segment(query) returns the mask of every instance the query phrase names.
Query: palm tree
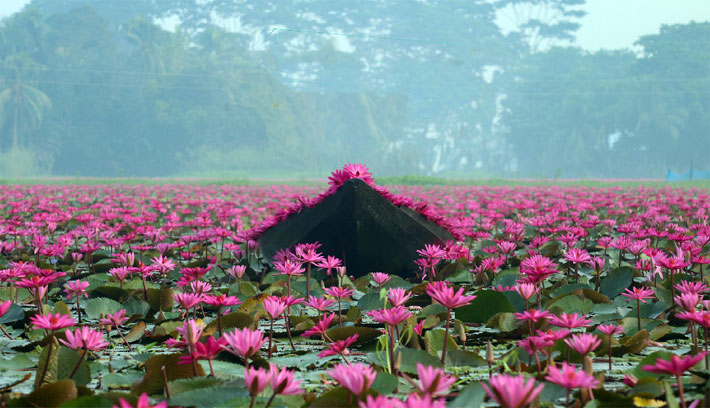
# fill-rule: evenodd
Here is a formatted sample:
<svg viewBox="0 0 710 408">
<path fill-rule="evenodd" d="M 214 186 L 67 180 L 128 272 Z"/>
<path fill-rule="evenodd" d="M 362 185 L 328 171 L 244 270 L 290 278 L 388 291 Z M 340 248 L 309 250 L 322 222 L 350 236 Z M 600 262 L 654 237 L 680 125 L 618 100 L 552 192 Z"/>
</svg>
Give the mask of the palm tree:
<svg viewBox="0 0 710 408">
<path fill-rule="evenodd" d="M 0 91 L 0 130 L 10 123 L 12 136 L 12 150 L 18 149 L 25 143 L 21 138 L 23 131 L 30 131 L 38 128 L 41 124 L 44 112 L 52 107 L 52 103 L 49 97 L 39 89 L 26 82 L 20 73 L 39 66 L 26 56 L 22 55 L 10 56 L 5 62 L 14 72 L 14 79 L 10 80 L 6 88 Z"/>
</svg>

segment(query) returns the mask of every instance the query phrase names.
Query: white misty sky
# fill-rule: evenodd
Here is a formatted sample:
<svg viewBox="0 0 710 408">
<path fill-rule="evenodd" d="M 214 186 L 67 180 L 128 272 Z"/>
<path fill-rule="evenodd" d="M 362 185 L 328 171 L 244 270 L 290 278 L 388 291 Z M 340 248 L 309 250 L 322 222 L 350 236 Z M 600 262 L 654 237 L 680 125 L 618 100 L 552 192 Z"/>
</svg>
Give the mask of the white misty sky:
<svg viewBox="0 0 710 408">
<path fill-rule="evenodd" d="M 593 52 L 601 48 L 610 49 L 627 48 L 632 46 L 634 41 L 641 35 L 658 33 L 661 24 L 668 24 L 687 23 L 691 21 L 710 21 L 710 3 L 706 0 L 588 0 L 584 8 L 588 13 L 581 21 L 581 27 L 578 33 L 577 43 L 582 47 Z M 0 0 L 0 18 L 5 17 L 19 10 L 31 0 Z"/>
</svg>

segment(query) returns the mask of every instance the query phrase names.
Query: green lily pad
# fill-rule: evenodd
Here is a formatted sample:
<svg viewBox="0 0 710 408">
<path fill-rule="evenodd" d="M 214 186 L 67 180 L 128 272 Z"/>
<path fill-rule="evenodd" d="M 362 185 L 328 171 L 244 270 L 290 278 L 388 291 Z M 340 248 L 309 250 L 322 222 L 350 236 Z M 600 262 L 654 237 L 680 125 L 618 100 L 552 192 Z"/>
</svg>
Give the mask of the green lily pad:
<svg viewBox="0 0 710 408">
<path fill-rule="evenodd" d="M 393 392 L 397 389 L 399 382 L 399 378 L 391 374 L 384 372 L 378 372 L 374 382 L 370 388 L 380 394 L 386 395 Z"/>
<path fill-rule="evenodd" d="M 620 294 L 632 284 L 633 280 L 633 269 L 625 266 L 623 267 L 613 269 L 607 273 L 606 277 L 602 279 L 600 286 L 600 292 L 610 299 L 614 298 Z"/>
<path fill-rule="evenodd" d="M 514 308 L 510 301 L 500 292 L 489 290 L 484 290 L 477 292 L 476 298 L 468 305 L 455 309 L 455 314 L 456 318 L 464 322 L 473 323 L 485 323 L 493 316 L 498 313 L 505 312 L 514 312 Z"/>
<path fill-rule="evenodd" d="M 462 390 L 459 394 L 448 406 L 455 408 L 478 407 L 482 406 L 486 396 L 486 393 L 477 380 Z"/>
<path fill-rule="evenodd" d="M 359 326 L 344 326 L 342 327 L 334 327 L 328 330 L 326 333 L 330 339 L 334 341 L 343 340 L 357 333 L 358 337 L 353 346 L 359 346 L 367 343 L 377 338 L 382 335 L 381 331 L 375 328 Z"/>
<path fill-rule="evenodd" d="M 112 299 L 106 298 L 93 298 L 86 301 L 84 307 L 85 312 L 88 317 L 95 320 L 99 319 L 101 315 L 105 315 L 112 314 L 120 310 L 125 309 L 123 305 Z"/>
<path fill-rule="evenodd" d="M 0 319 L 0 324 L 4 324 L 11 323 L 24 319 L 25 315 L 23 308 L 19 305 L 15 303 L 12 303 L 4 315 Z"/>
<path fill-rule="evenodd" d="M 45 384 L 28 395 L 27 394 L 26 399 L 32 406 L 43 407 L 58 407 L 68 401 L 75 399 L 77 396 L 78 391 L 74 381 L 67 379 L 52 383 Z"/>
<path fill-rule="evenodd" d="M 396 353 L 401 353 L 401 365 L 399 368 L 400 371 L 410 374 L 417 374 L 416 363 L 420 363 L 426 366 L 432 366 L 440 368 L 443 368 L 440 359 L 430 354 L 423 350 L 419 350 L 403 347 L 398 347 Z"/>
<path fill-rule="evenodd" d="M 184 378 L 190 378 L 195 376 L 192 364 L 178 364 L 178 359 L 181 354 L 166 354 L 164 355 L 158 355 L 151 357 L 145 361 L 146 372 L 143 377 L 134 383 L 131 388 L 132 393 L 139 395 L 146 391 L 149 395 L 162 393 L 164 388 L 161 367 L 165 366 L 168 381 Z M 199 364 L 196 367 L 196 376 L 204 376 L 205 372 Z"/>
<path fill-rule="evenodd" d="M 549 304 L 548 309 L 553 307 L 558 308 L 562 311 L 568 313 L 573 313 L 588 314 L 591 310 L 594 304 L 591 300 L 581 297 L 575 294 L 571 294 L 560 298 L 550 305 Z"/>
</svg>

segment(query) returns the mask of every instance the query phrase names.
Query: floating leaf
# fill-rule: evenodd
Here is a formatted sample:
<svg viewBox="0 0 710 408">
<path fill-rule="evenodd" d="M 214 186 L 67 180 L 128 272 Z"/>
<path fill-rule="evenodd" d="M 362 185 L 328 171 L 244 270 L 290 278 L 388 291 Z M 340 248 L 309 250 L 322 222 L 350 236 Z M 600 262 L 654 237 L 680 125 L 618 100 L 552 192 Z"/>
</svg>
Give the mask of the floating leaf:
<svg viewBox="0 0 710 408">
<path fill-rule="evenodd" d="M 372 389 L 380 394 L 389 394 L 395 391 L 399 385 L 399 381 L 398 377 L 388 373 L 384 372 L 378 372 L 374 382 L 371 387 Z"/>
<path fill-rule="evenodd" d="M 662 385 L 656 379 L 652 378 L 640 378 L 634 386 L 630 392 L 630 395 L 638 396 L 646 398 L 654 398 L 662 395 L 664 391 Z"/>
<path fill-rule="evenodd" d="M 548 306 L 548 308 L 554 307 L 558 308 L 564 312 L 569 313 L 573 313 L 588 314 L 591 310 L 594 304 L 591 300 L 581 297 L 575 294 L 571 294 L 558 299 Z"/>
<path fill-rule="evenodd" d="M 150 395 L 164 392 L 163 380 L 161 367 L 165 365 L 167 379 L 170 381 L 182 378 L 189 378 L 194 377 L 193 368 L 192 364 L 178 364 L 178 359 L 181 354 L 168 354 L 164 355 L 158 355 L 151 357 L 145 361 L 146 372 L 143 377 L 134 383 L 131 388 L 132 393 L 139 395 L 145 392 Z M 199 364 L 195 367 L 197 376 L 204 376 L 205 372 Z"/>
<path fill-rule="evenodd" d="M 616 268 L 608 271 L 606 276 L 601 281 L 600 288 L 600 292 L 609 298 L 612 299 L 616 297 L 631 285 L 633 281 L 633 269 L 625 266 L 624 267 Z"/>
<path fill-rule="evenodd" d="M 93 298 L 109 298 L 120 302 L 130 297 L 129 292 L 117 286 L 100 286 L 90 291 L 89 295 Z"/>
<path fill-rule="evenodd" d="M 134 298 L 130 298 L 130 299 L 122 304 L 125 309 L 128 316 L 139 316 L 139 318 L 145 318 L 147 314 L 150 309 L 150 305 L 145 301 Z"/>
<path fill-rule="evenodd" d="M 662 301 L 652 302 L 642 303 L 640 309 L 642 318 L 654 319 L 667 310 L 670 309 L 671 306 Z M 635 301 L 631 302 L 631 308 L 625 317 L 637 318 L 638 314 L 637 305 Z"/>
<path fill-rule="evenodd" d="M 248 327 L 254 323 L 254 318 L 250 315 L 246 313 L 238 311 L 227 314 L 221 317 L 223 332 L 233 328 L 242 329 Z M 205 327 L 204 333 L 208 335 L 216 333 L 218 326 L 218 320 L 216 319 Z"/>
<path fill-rule="evenodd" d="M 88 407 L 95 408 L 112 408 L 115 404 L 115 402 L 103 396 L 97 395 L 93 395 L 89 396 L 81 396 L 63 404 L 60 408 L 84 408 Z"/>
<path fill-rule="evenodd" d="M 129 387 L 142 376 L 142 372 L 132 371 L 127 371 L 120 373 L 109 373 L 102 376 L 102 384 L 107 385 L 112 385 L 118 387 Z"/>
<path fill-rule="evenodd" d="M 50 383 L 55 381 L 56 379 L 57 368 L 59 359 L 59 352 L 58 354 L 59 343 L 55 335 L 53 336 L 51 345 L 52 353 L 53 354 L 49 355 L 50 345 L 49 343 L 42 348 L 38 362 L 37 373 L 41 373 L 46 372 L 44 378 L 44 383 Z M 35 377 L 34 389 L 40 386 L 39 381 L 42 375 L 40 374 Z"/>
<path fill-rule="evenodd" d="M 632 336 L 624 339 L 620 342 L 623 353 L 638 353 L 645 348 L 648 341 L 650 337 L 648 330 L 643 329 Z"/>
<path fill-rule="evenodd" d="M 478 353 L 462 350 L 451 349 L 451 351 L 447 350 L 446 361 L 446 366 L 465 367 L 475 367 L 484 366 L 488 364 Z"/>
<path fill-rule="evenodd" d="M 436 356 L 440 352 L 443 350 L 444 341 L 445 335 L 445 331 L 442 329 L 433 329 L 425 332 L 424 336 L 427 347 L 427 351 Z M 447 350 L 454 350 L 458 349 L 458 346 L 450 332 L 447 338 Z"/>
<path fill-rule="evenodd" d="M 398 347 L 394 353 L 401 353 L 401 365 L 399 369 L 401 371 L 410 374 L 417 374 L 416 363 L 418 362 L 426 366 L 443 367 L 439 358 L 435 357 L 423 350 L 419 350 L 403 347 Z"/>
<path fill-rule="evenodd" d="M 346 315 L 348 321 L 354 323 L 360 320 L 362 316 L 362 311 L 359 307 L 355 306 L 349 308 L 348 311 Z"/>
<path fill-rule="evenodd" d="M 478 407 L 483 406 L 483 404 L 486 394 L 479 382 L 476 381 L 465 388 L 459 394 L 448 406 L 454 408 Z"/>
<path fill-rule="evenodd" d="M 646 378 L 656 379 L 661 378 L 663 374 L 654 373 L 641 369 L 646 365 L 654 365 L 657 360 L 670 360 L 673 353 L 662 351 L 656 351 L 648 355 L 643 357 L 638 363 L 635 368 L 632 369 L 630 373 L 640 380 Z"/>
<path fill-rule="evenodd" d="M 609 391 L 602 389 L 595 389 L 594 392 L 595 401 L 596 401 L 599 407 L 629 407 L 633 406 L 633 398 L 626 396 L 616 392 Z"/>
<path fill-rule="evenodd" d="M 372 292 L 366 294 L 359 299 L 357 306 L 363 311 L 368 311 L 380 309 L 384 306 L 384 300 L 380 299 L 380 292 Z"/>
<path fill-rule="evenodd" d="M 19 370 L 35 366 L 35 362 L 32 361 L 28 356 L 29 355 L 22 353 L 24 354 L 16 354 L 13 358 L 8 360 L 0 359 L 0 370 Z"/>
<path fill-rule="evenodd" d="M 45 384 L 28 395 L 27 394 L 26 399 L 32 406 L 43 407 L 58 407 L 64 403 L 77 397 L 77 389 L 74 381 L 67 379 L 48 384 Z"/>
<path fill-rule="evenodd" d="M 60 314 L 67 315 L 71 316 L 71 313 L 67 305 L 62 301 L 59 301 L 54 304 L 53 311 L 56 315 L 58 313 Z"/>
<path fill-rule="evenodd" d="M 497 286 L 510 287 L 517 285 L 518 275 L 518 269 L 506 269 L 496 274 L 493 280 L 493 286 Z"/>
<path fill-rule="evenodd" d="M 514 308 L 508 299 L 500 292 L 488 290 L 483 290 L 476 293 L 477 297 L 468 305 L 455 309 L 455 314 L 456 318 L 464 322 L 475 323 L 485 323 L 493 316 L 498 313 L 505 312 L 514 312 Z"/>
<path fill-rule="evenodd" d="M 554 290 L 551 294 L 551 298 L 558 298 L 571 293 L 576 292 L 581 295 L 584 289 L 591 289 L 591 286 L 587 284 L 573 283 L 575 284 L 568 284 L 562 285 Z"/>
<path fill-rule="evenodd" d="M 419 317 L 425 317 L 429 315 L 437 315 L 444 314 L 444 318 L 447 312 L 447 308 L 437 303 L 433 303 L 423 308 L 418 314 Z"/>
<path fill-rule="evenodd" d="M 147 289 L 147 302 L 152 310 L 157 311 L 172 311 L 174 304 L 174 299 L 173 295 L 174 293 L 173 289 L 168 287 L 157 289 Z"/>
<path fill-rule="evenodd" d="M 671 328 L 669 325 L 665 324 L 660 324 L 652 329 L 649 336 L 649 339 L 653 341 L 657 341 L 658 340 L 671 332 Z"/>
<path fill-rule="evenodd" d="M 514 314 L 506 312 L 501 314 L 499 318 L 498 327 L 501 332 L 510 332 L 516 329 L 516 320 Z"/>
<path fill-rule="evenodd" d="M 76 384 L 76 385 L 81 386 L 88 384 L 91 380 L 91 375 L 88 363 L 85 358 L 82 359 L 80 353 L 74 350 L 60 345 L 58 356 L 58 364 L 55 377 L 57 380 L 68 379 L 81 358 L 81 364 L 72 378 Z M 56 348 L 53 352 L 57 352 Z"/>
<path fill-rule="evenodd" d="M 146 323 L 143 321 L 138 321 L 134 326 L 129 333 L 125 334 L 124 337 L 129 343 L 139 340 L 143 335 L 145 331 L 146 327 Z"/>
<path fill-rule="evenodd" d="M 352 397 L 352 393 L 343 387 L 336 387 L 324 393 L 313 401 L 309 406 L 309 408 L 355 408 L 359 407 L 357 399 Z M 365 395 L 373 395 L 375 391 L 368 390 Z"/>
<path fill-rule="evenodd" d="M 676 398 L 671 386 L 669 382 L 665 381 L 663 383 L 665 391 L 666 397 L 666 401 L 668 404 L 669 408 L 679 408 L 679 406 L 677 398 Z"/>
<path fill-rule="evenodd" d="M 666 406 L 668 402 L 654 399 L 645 398 L 638 396 L 634 396 L 633 403 L 635 407 L 654 408 L 658 408 Z"/>
<path fill-rule="evenodd" d="M 24 319 L 25 315 L 23 308 L 19 305 L 15 303 L 12 303 L 4 315 L 0 319 L 0 324 L 4 324 L 11 323 Z"/>
<path fill-rule="evenodd" d="M 584 297 L 592 301 L 596 304 L 612 304 L 613 302 L 606 296 L 601 293 L 591 289 L 583 289 L 582 293 L 583 293 Z"/>
<path fill-rule="evenodd" d="M 99 319 L 101 315 L 105 316 L 109 314 L 112 314 L 124 308 L 124 306 L 112 299 L 106 298 L 93 298 L 87 300 L 84 306 L 84 309 L 87 316 L 92 319 L 97 320 Z"/>
<path fill-rule="evenodd" d="M 213 377 L 195 377 L 191 378 L 178 379 L 168 383 L 170 392 L 173 397 L 185 392 L 208 387 L 214 387 L 225 382 L 224 380 Z"/>
<path fill-rule="evenodd" d="M 258 292 L 258 288 L 256 283 L 242 280 L 241 284 L 233 283 L 229 288 L 228 294 L 236 296 L 241 295 L 248 297 L 255 296 Z M 241 291 L 239 290 L 241 286 Z"/>
<path fill-rule="evenodd" d="M 411 283 L 396 275 L 390 275 L 390 280 L 385 283 L 382 287 L 386 289 L 395 288 L 402 288 L 407 290 L 412 288 L 414 285 Z"/>
<path fill-rule="evenodd" d="M 334 341 L 343 340 L 357 333 L 358 337 L 353 346 L 360 346 L 369 342 L 377 338 L 382 335 L 381 331 L 375 328 L 359 326 L 345 326 L 341 327 L 333 327 L 326 332 L 327 336 Z"/>
<path fill-rule="evenodd" d="M 173 406 L 189 406 L 199 408 L 211 408 L 221 403 L 240 397 L 248 397 L 249 393 L 242 381 L 241 386 L 234 385 L 228 386 L 227 384 L 220 386 L 201 388 L 185 391 L 174 397 L 170 398 L 169 403 Z"/>
</svg>

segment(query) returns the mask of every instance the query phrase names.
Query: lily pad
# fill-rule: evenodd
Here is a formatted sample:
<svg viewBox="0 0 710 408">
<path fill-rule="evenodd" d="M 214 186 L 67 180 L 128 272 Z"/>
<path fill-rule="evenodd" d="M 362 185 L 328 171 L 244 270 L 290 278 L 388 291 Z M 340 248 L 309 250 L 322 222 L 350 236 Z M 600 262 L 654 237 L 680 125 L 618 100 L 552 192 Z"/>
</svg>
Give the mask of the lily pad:
<svg viewBox="0 0 710 408">
<path fill-rule="evenodd" d="M 168 381 L 184 378 L 190 378 L 196 376 L 204 376 L 205 372 L 200 365 L 196 365 L 196 374 L 191 364 L 178 364 L 178 359 L 181 354 L 167 354 L 165 355 L 158 355 L 151 357 L 145 361 L 146 372 L 143 377 L 134 383 L 131 388 L 132 393 L 139 395 L 146 391 L 149 395 L 162 393 L 164 388 L 161 367 L 165 366 Z"/>
<path fill-rule="evenodd" d="M 146 323 L 143 321 L 138 321 L 134 326 L 129 333 L 125 334 L 124 337 L 129 343 L 139 340 L 143 335 L 145 331 L 146 327 Z"/>
<path fill-rule="evenodd" d="M 464 322 L 473 323 L 485 323 L 495 314 L 503 312 L 514 312 L 513 304 L 500 292 L 488 290 L 483 290 L 476 293 L 477 297 L 468 305 L 455 309 L 455 314 L 456 318 Z"/>
<path fill-rule="evenodd" d="M 101 315 L 105 315 L 112 314 L 124 308 L 124 306 L 116 301 L 112 299 L 106 298 L 93 298 L 87 300 L 84 306 L 84 309 L 87 316 L 92 319 L 97 320 L 99 319 Z"/>
<path fill-rule="evenodd" d="M 625 266 L 623 267 L 613 269 L 607 273 L 606 277 L 602 279 L 600 286 L 600 292 L 609 298 L 612 299 L 620 294 L 632 284 L 633 280 L 633 269 Z"/>
<path fill-rule="evenodd" d="M 11 323 L 24 319 L 25 315 L 23 308 L 19 305 L 15 303 L 12 303 L 4 315 L 0 319 L 0 324 L 4 324 Z"/>
<path fill-rule="evenodd" d="M 172 398 L 173 397 L 185 392 L 210 387 L 214 387 L 225 382 L 224 380 L 213 377 L 195 377 L 191 378 L 178 379 L 170 382 L 168 384 Z"/>
<path fill-rule="evenodd" d="M 32 406 L 41 407 L 58 407 L 68 401 L 75 399 L 77 396 L 78 391 L 74 381 L 67 379 L 48 384 L 45 384 L 28 395 L 27 394 L 26 399 Z"/>
<path fill-rule="evenodd" d="M 401 365 L 399 368 L 400 371 L 410 374 L 417 374 L 416 364 L 417 362 L 427 366 L 432 366 L 440 368 L 443 367 L 440 361 L 440 358 L 435 357 L 423 350 L 419 350 L 403 347 L 397 348 L 396 353 L 401 353 Z"/>
<path fill-rule="evenodd" d="M 454 350 L 447 351 L 446 360 L 446 366 L 465 367 L 475 367 L 484 366 L 488 363 L 477 353 L 469 351 L 461 350 Z"/>
<path fill-rule="evenodd" d="M 358 337 L 353 346 L 359 346 L 367 343 L 377 338 L 382 335 L 381 331 L 375 328 L 359 326 L 345 326 L 341 327 L 335 327 L 330 329 L 325 333 L 334 341 L 343 340 L 357 333 Z"/>
<path fill-rule="evenodd" d="M 378 372 L 374 382 L 370 388 L 381 394 L 387 395 L 395 391 L 398 387 L 399 381 L 398 377 L 388 373 L 384 372 Z"/>
<path fill-rule="evenodd" d="M 558 308 L 562 311 L 568 313 L 573 313 L 588 314 L 591 310 L 594 304 L 591 300 L 581 297 L 575 294 L 571 294 L 561 298 L 557 300 L 549 306 L 550 308 L 554 307 Z"/>
<path fill-rule="evenodd" d="M 224 386 L 207 387 L 185 391 L 174 397 L 170 398 L 169 402 L 171 406 L 189 406 L 199 408 L 211 408 L 221 403 L 240 397 L 249 397 L 248 391 L 244 385 L 240 386 L 232 386 L 222 385 Z"/>
<path fill-rule="evenodd" d="M 474 382 L 462 390 L 459 394 L 448 406 L 450 407 L 457 408 L 478 407 L 482 406 L 486 396 L 485 390 L 481 387 L 480 382 Z"/>
</svg>

